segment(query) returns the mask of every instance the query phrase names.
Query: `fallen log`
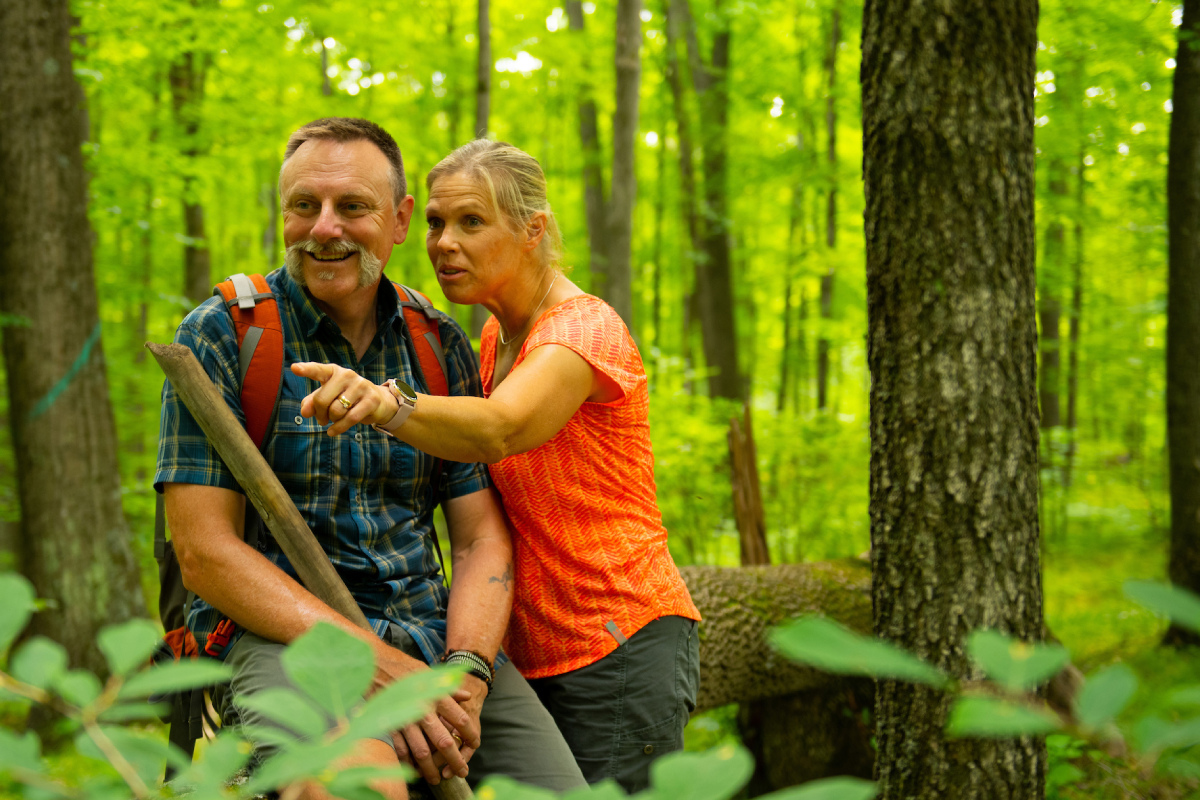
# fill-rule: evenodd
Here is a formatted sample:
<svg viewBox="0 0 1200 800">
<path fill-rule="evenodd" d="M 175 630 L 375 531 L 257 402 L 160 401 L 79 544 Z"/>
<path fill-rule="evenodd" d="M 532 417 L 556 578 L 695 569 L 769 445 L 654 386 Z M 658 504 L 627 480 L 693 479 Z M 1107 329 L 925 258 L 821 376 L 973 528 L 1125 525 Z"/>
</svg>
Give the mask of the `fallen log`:
<svg viewBox="0 0 1200 800">
<path fill-rule="evenodd" d="M 199 363 L 190 349 L 183 345 L 147 343 L 149 349 L 189 410 L 249 498 L 308 590 L 335 610 L 363 629 L 372 630 L 367 620 L 280 482 Z M 462 800 L 474 796 L 465 780 L 456 776 L 431 787 L 436 800 Z"/>
</svg>

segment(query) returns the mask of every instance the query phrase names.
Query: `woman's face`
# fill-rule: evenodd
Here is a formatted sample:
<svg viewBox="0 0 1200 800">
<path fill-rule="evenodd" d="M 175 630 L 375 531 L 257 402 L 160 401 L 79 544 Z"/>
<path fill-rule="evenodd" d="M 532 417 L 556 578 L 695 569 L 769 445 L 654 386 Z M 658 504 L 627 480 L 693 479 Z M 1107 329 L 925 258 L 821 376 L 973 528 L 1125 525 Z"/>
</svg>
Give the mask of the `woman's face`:
<svg viewBox="0 0 1200 800">
<path fill-rule="evenodd" d="M 431 188 L 426 213 L 428 228 L 426 242 L 427 252 L 439 283 L 448 300 L 462 304 L 480 303 L 496 296 L 517 274 L 522 262 L 524 237 L 513 233 L 508 220 L 492 203 L 485 188 L 473 178 L 461 173 L 438 178 Z"/>
</svg>

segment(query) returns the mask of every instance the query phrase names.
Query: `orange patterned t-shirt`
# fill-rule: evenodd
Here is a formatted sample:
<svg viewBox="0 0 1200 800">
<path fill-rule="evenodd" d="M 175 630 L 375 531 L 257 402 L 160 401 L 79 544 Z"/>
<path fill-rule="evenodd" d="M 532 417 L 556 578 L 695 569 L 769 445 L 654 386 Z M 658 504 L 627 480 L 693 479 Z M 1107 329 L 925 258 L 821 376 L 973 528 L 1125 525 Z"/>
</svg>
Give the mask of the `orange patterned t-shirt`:
<svg viewBox="0 0 1200 800">
<path fill-rule="evenodd" d="M 515 594 L 511 620 L 504 643 L 505 651 L 527 679 L 559 675 L 598 661 L 617 647 L 616 637 L 605 628 L 611 620 L 626 638 L 659 616 L 676 615 L 698 620 L 700 616 L 667 549 L 667 536 L 657 504 L 648 418 L 648 385 L 639 352 L 622 320 L 610 306 L 594 296 L 579 294 L 546 311 L 536 322 L 511 369 L 517 370 L 531 349 L 548 344 L 567 346 L 616 383 L 623 397 L 608 404 L 585 402 L 557 434 L 535 450 L 508 457 L 489 468 L 514 527 Z M 485 396 L 491 394 L 498 324 L 492 317 L 483 330 L 481 346 L 482 376 Z"/>
</svg>

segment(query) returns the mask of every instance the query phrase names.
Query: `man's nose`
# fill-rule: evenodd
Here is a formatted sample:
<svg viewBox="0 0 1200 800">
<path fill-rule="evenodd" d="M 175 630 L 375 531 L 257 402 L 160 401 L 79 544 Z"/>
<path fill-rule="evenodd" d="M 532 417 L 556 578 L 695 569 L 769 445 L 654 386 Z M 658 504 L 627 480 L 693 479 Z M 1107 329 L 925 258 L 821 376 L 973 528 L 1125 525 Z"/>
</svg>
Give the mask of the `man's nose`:
<svg viewBox="0 0 1200 800">
<path fill-rule="evenodd" d="M 331 202 L 322 203 L 321 210 L 313 226 L 311 234 L 319 243 L 341 238 L 342 234 L 342 222 L 336 210 L 335 204 Z"/>
</svg>

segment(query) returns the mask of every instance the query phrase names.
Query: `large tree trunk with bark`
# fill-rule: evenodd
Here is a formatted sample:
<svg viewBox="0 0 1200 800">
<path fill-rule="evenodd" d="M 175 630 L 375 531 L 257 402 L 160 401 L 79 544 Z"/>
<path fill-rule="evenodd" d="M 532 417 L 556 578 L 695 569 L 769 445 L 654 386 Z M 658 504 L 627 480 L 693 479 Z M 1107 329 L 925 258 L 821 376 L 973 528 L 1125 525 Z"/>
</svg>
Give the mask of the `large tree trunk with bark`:
<svg viewBox="0 0 1200 800">
<path fill-rule="evenodd" d="M 147 613 L 122 507 L 114 421 L 109 398 L 93 274 L 92 237 L 87 215 L 87 188 L 81 149 L 87 129 L 84 94 L 74 78 L 69 38 L 72 21 L 67 0 L 33 0 L 0 4 L 0 26 L 10 38 L 0 53 L 0 172 L 5 182 L 0 219 L 0 315 L 7 320 L 24 317 L 30 324 L 5 326 L 3 344 L 21 511 L 20 568 L 51 606 L 34 618 L 32 632 L 50 637 L 66 646 L 72 665 L 107 674 L 106 662 L 94 643 L 99 628 Z"/>
<path fill-rule="evenodd" d="M 1169 145 L 1168 202 L 1169 269 L 1167 311 L 1167 431 L 1170 466 L 1171 521 L 1170 578 L 1175 585 L 1200 593 L 1200 374 L 1196 361 L 1200 348 L 1200 37 L 1200 0 L 1185 1 L 1175 70 Z M 1166 637 L 1173 643 L 1200 643 L 1200 637 L 1173 626 Z"/>
<path fill-rule="evenodd" d="M 1042 638 L 1042 596 L 1039 567 L 1037 346 L 1035 280 L 1033 101 L 1037 0 L 963 0 L 952 5 L 867 0 L 864 13 L 862 84 L 863 88 L 869 365 L 872 374 L 870 501 L 875 632 L 962 680 L 983 677 L 965 653 L 964 638 L 973 629 L 992 628 L 1028 642 Z M 947 741 L 943 734 L 950 698 L 939 690 L 893 681 L 879 681 L 876 708 L 880 797 L 908 799 L 1041 798 L 1044 792 L 1045 748 L 1037 738 Z"/>
</svg>

